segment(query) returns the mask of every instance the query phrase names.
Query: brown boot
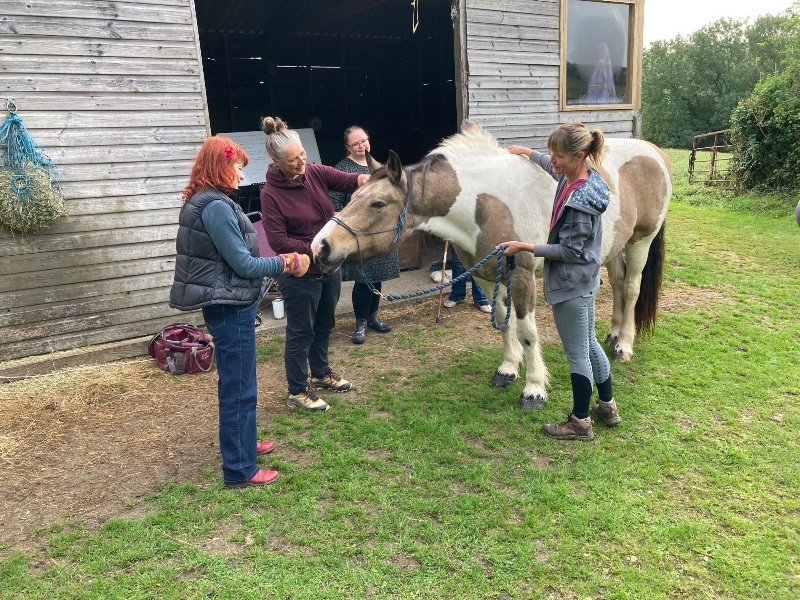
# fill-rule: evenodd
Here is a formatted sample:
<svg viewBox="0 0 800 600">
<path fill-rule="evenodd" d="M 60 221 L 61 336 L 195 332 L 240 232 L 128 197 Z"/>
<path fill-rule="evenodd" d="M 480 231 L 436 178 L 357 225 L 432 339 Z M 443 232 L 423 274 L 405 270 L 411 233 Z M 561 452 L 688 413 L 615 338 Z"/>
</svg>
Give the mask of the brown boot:
<svg viewBox="0 0 800 600">
<path fill-rule="evenodd" d="M 621 423 L 622 419 L 619 415 L 615 401 L 613 399 L 609 402 L 598 401 L 590 410 L 592 416 L 603 421 L 608 426 L 614 426 Z"/>
<path fill-rule="evenodd" d="M 575 440 L 588 441 L 594 438 L 591 419 L 587 417 L 584 419 L 579 419 L 570 412 L 565 421 L 555 424 L 543 424 L 543 430 L 545 434 L 556 439 L 565 440 Z"/>
</svg>

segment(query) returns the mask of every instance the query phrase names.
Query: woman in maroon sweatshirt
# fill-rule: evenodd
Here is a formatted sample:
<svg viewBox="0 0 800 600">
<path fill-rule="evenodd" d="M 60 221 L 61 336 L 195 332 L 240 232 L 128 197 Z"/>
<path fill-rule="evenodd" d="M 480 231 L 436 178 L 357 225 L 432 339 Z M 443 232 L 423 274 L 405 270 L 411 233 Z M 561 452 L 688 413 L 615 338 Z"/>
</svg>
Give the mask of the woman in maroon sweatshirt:
<svg viewBox="0 0 800 600">
<path fill-rule="evenodd" d="M 269 165 L 260 197 L 263 226 L 271 247 L 277 254 L 295 252 L 311 255 L 311 241 L 335 213 L 328 193 L 330 189 L 350 194 L 369 179 L 369 175 L 344 173 L 328 166 L 306 163 L 306 155 L 298 134 L 277 117 L 264 117 L 260 128 L 267 134 L 266 149 L 273 162 Z M 341 273 L 324 276 L 313 263 L 304 277 L 278 277 L 278 284 L 284 301 L 287 319 L 284 361 L 288 385 L 288 405 L 314 411 L 328 411 L 330 406 L 316 396 L 312 389 L 325 389 L 341 392 L 347 392 L 352 384 L 331 370 L 328 361 L 329 338 L 335 324 L 335 308 L 340 295 Z"/>
</svg>

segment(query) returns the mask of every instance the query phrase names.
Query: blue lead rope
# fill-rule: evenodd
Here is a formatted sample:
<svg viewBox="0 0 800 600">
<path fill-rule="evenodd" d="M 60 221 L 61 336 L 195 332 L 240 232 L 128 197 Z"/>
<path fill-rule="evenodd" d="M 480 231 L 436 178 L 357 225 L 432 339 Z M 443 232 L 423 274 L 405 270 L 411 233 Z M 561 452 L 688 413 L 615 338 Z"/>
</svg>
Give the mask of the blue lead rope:
<svg viewBox="0 0 800 600">
<path fill-rule="evenodd" d="M 491 322 L 493 327 L 498 330 L 504 329 L 509 321 L 512 308 L 511 300 L 512 296 L 511 287 L 511 272 L 515 267 L 515 260 L 513 256 L 506 256 L 506 316 L 502 324 L 498 325 L 496 319 L 496 308 L 503 268 L 503 252 L 506 248 L 502 246 L 491 252 L 463 274 L 445 283 L 429 288 L 411 293 L 396 295 L 384 295 L 373 288 L 373 292 L 379 294 L 388 301 L 392 301 L 417 297 L 441 290 L 463 280 L 483 265 L 493 256 L 497 255 L 497 266 L 495 283 L 492 300 Z"/>
</svg>

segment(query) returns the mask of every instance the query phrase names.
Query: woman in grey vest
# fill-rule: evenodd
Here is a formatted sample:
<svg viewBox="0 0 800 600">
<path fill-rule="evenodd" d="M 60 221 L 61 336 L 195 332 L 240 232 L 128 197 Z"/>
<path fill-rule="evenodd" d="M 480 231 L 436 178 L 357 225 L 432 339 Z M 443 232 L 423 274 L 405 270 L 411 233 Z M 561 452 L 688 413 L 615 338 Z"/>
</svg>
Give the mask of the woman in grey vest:
<svg viewBox="0 0 800 600">
<path fill-rule="evenodd" d="M 206 139 L 199 151 L 192 169 L 189 183 L 184 191 L 176 243 L 177 253 L 174 280 L 170 296 L 170 307 L 182 310 L 202 310 L 203 318 L 215 345 L 218 378 L 219 436 L 224 484 L 230 486 L 270 484 L 278 478 L 278 471 L 257 468 L 257 456 L 271 452 L 275 445 L 270 441 L 257 441 L 256 418 L 257 401 L 255 324 L 258 300 L 265 283 L 264 278 L 287 274 L 302 276 L 309 267 L 309 256 L 295 253 L 260 259 L 255 229 L 238 204 L 229 197 L 239 187 L 248 158 L 243 149 L 229 138 L 217 136 Z"/>
</svg>

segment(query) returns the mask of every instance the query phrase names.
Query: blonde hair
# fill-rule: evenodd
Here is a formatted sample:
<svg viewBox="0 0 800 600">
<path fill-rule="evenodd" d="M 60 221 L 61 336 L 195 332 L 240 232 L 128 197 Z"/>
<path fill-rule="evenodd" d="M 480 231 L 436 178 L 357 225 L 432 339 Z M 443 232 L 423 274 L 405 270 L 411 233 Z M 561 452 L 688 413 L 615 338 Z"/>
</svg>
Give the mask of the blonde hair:
<svg viewBox="0 0 800 600">
<path fill-rule="evenodd" d="M 604 150 L 604 134 L 598 129 L 589 130 L 584 124 L 578 122 L 570 122 L 558 126 L 549 136 L 547 146 L 550 151 L 561 156 L 574 156 L 583 151 L 587 159 L 591 159 L 596 164 L 600 163 Z"/>
<path fill-rule="evenodd" d="M 266 150 L 269 155 L 274 161 L 278 161 L 282 159 L 285 153 L 285 149 L 291 142 L 300 140 L 300 136 L 296 131 L 289 129 L 287 124 L 278 117 L 268 117 L 261 118 L 260 129 L 267 135 L 266 146 Z"/>
</svg>

